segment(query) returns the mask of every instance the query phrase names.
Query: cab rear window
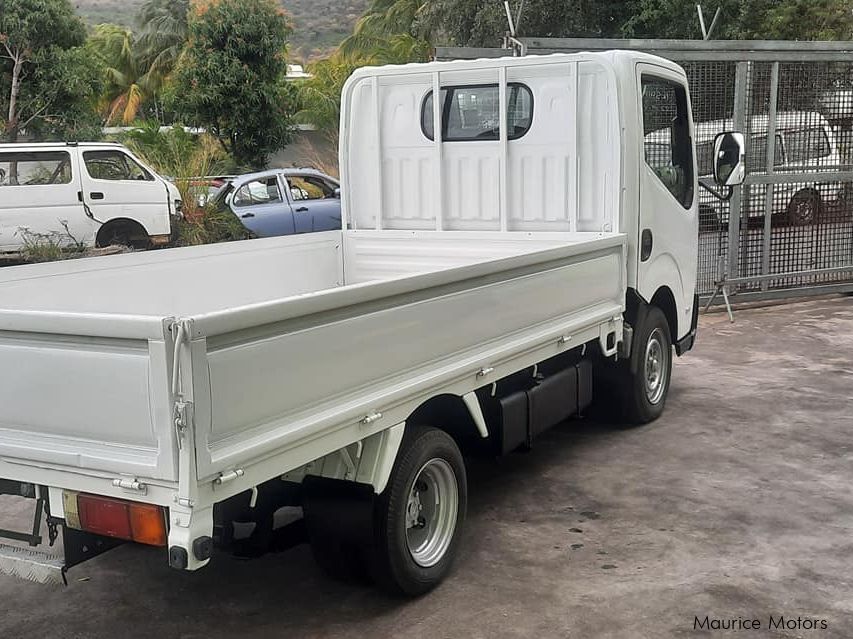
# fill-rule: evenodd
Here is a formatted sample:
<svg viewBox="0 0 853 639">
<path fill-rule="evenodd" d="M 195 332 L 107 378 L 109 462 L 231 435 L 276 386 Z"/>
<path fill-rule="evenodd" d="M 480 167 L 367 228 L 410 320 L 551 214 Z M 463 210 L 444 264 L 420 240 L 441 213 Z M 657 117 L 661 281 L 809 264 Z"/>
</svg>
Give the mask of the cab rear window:
<svg viewBox="0 0 853 639">
<path fill-rule="evenodd" d="M 442 110 L 442 141 L 449 142 L 500 141 L 500 90 L 498 84 L 464 86 L 446 87 L 441 89 L 439 102 Z M 507 87 L 507 123 L 509 140 L 516 140 L 526 135 L 532 125 L 534 105 L 532 92 L 526 85 L 519 83 L 509 83 Z M 429 140 L 434 140 L 434 103 L 433 94 L 431 90 L 424 99 L 421 112 L 422 131 Z"/>
</svg>

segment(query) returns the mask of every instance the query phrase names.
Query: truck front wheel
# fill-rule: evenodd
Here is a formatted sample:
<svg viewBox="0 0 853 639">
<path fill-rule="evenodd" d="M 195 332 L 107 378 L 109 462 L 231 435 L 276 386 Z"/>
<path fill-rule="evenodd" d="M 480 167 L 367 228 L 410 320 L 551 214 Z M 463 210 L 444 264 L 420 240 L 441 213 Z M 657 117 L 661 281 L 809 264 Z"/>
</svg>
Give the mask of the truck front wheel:
<svg viewBox="0 0 853 639">
<path fill-rule="evenodd" d="M 668 323 L 662 311 L 656 307 L 650 307 L 641 325 L 636 328 L 633 345 L 634 352 L 630 361 L 624 362 L 624 377 L 621 385 L 623 396 L 622 406 L 627 420 L 634 424 L 645 424 L 655 420 L 663 413 L 670 385 L 672 365 L 672 342 Z M 632 371 L 631 362 L 635 364 Z"/>
<path fill-rule="evenodd" d="M 443 431 L 431 427 L 409 426 L 386 489 L 377 501 L 375 515 L 375 541 L 373 549 L 372 573 L 378 585 L 394 593 L 416 596 L 429 591 L 441 582 L 449 572 L 456 554 L 467 507 L 466 473 L 462 456 L 454 440 Z"/>
</svg>

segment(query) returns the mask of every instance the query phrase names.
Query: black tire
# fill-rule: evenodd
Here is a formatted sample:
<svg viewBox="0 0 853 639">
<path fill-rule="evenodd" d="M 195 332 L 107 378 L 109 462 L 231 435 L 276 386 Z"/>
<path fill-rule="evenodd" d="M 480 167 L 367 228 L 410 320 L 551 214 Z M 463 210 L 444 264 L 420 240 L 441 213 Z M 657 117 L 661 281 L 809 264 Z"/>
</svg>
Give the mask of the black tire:
<svg viewBox="0 0 853 639">
<path fill-rule="evenodd" d="M 454 440 L 444 432 L 435 428 L 420 426 L 408 426 L 386 489 L 377 500 L 375 512 L 375 539 L 371 554 L 371 571 L 375 582 L 389 593 L 416 596 L 429 592 L 449 574 L 457 552 L 467 508 L 467 481 L 463 458 Z M 418 493 L 418 504 L 423 493 L 430 497 L 429 486 L 421 490 L 413 491 L 416 478 L 423 485 L 433 482 L 423 473 L 432 471 L 444 473 L 451 472 L 455 480 L 457 508 L 453 525 L 447 524 L 443 528 L 453 532 L 440 537 L 447 540 L 443 552 L 435 554 L 434 563 L 423 561 L 423 555 L 418 555 L 419 547 L 410 551 L 409 532 L 418 529 L 407 524 L 407 512 L 411 495 Z M 443 496 L 441 487 L 437 485 L 432 488 L 441 497 L 440 501 L 446 508 L 437 507 L 435 520 L 439 520 L 452 510 L 452 489 Z M 432 524 L 425 524 L 422 529 L 426 530 L 425 537 L 432 535 Z M 415 559 L 417 554 L 421 559 L 420 563 Z"/>
<path fill-rule="evenodd" d="M 804 189 L 795 194 L 788 206 L 787 211 L 787 219 L 789 224 L 795 226 L 809 225 L 818 223 L 821 217 L 823 210 L 823 203 L 819 193 L 810 189 Z"/>
<path fill-rule="evenodd" d="M 671 380 L 672 364 L 672 342 L 669 326 L 665 316 L 659 308 L 651 306 L 641 324 L 635 328 L 632 349 L 632 359 L 620 362 L 621 372 L 621 379 L 618 385 L 622 415 L 626 422 L 633 425 L 641 425 L 649 423 L 660 417 L 664 410 Z M 657 357 L 659 370 L 657 376 L 658 384 L 651 384 L 650 377 L 654 374 L 646 365 L 655 366 L 650 360 L 656 351 L 660 353 Z M 636 370 L 631 372 L 631 362 L 636 362 Z M 658 345 L 652 345 L 653 339 Z"/>
</svg>

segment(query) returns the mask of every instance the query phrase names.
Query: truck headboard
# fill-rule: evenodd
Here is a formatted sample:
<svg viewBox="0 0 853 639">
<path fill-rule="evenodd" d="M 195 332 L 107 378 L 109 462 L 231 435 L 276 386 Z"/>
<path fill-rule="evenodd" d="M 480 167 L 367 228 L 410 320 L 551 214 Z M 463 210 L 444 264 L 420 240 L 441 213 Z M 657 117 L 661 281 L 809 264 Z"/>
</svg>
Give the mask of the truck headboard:
<svg viewBox="0 0 853 639">
<path fill-rule="evenodd" d="M 622 155 L 616 77 L 609 59 L 595 53 L 366 68 L 356 72 L 343 91 L 340 162 L 343 180 L 344 221 L 353 229 L 618 232 Z"/>
</svg>

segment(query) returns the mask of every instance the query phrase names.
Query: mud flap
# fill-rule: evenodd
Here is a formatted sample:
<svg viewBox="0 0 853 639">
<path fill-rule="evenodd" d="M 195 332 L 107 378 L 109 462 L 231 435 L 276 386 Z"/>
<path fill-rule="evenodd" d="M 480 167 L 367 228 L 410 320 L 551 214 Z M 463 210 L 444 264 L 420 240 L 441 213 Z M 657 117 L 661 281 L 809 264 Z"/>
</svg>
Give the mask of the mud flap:
<svg viewBox="0 0 853 639">
<path fill-rule="evenodd" d="M 332 539 L 339 542 L 367 547 L 373 543 L 373 518 L 375 493 L 372 485 L 313 476 L 306 476 L 303 482 L 303 508 L 308 537 Z"/>
</svg>

